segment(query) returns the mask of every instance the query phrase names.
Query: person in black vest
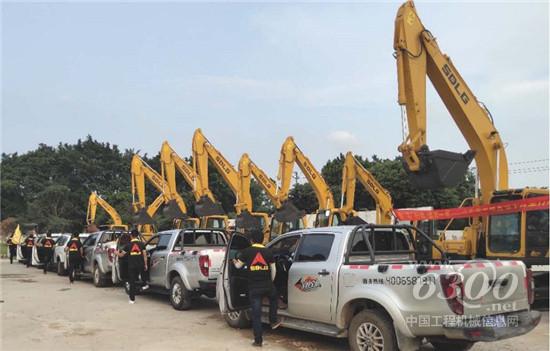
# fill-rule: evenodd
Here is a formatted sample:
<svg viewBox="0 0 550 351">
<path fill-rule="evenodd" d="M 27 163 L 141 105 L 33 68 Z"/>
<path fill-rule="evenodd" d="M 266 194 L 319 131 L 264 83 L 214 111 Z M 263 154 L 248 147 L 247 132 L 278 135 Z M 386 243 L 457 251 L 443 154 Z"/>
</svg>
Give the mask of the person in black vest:
<svg viewBox="0 0 550 351">
<path fill-rule="evenodd" d="M 31 266 L 32 264 L 32 250 L 34 246 L 35 242 L 34 233 L 31 232 L 27 238 L 24 243 L 24 248 L 26 255 L 26 266 L 27 268 Z"/>
<path fill-rule="evenodd" d="M 42 244 L 43 248 L 43 254 L 44 260 L 43 273 L 47 275 L 47 270 L 49 265 L 51 264 L 51 260 L 52 260 L 55 243 L 54 239 L 52 239 L 51 235 L 52 235 L 51 231 L 48 231 L 44 240 Z"/>
<path fill-rule="evenodd" d="M 131 231 L 131 239 L 129 243 L 123 247 L 123 249 L 116 254 L 120 257 L 127 257 L 128 261 L 128 272 L 129 294 L 129 304 L 135 304 L 136 282 L 139 276 L 143 278 L 147 269 L 147 255 L 144 244 L 139 238 L 139 231 L 135 229 Z M 141 289 L 144 290 L 150 286 L 146 285 Z"/>
<path fill-rule="evenodd" d="M 73 284 L 76 276 L 76 269 L 81 265 L 83 257 L 83 249 L 82 244 L 79 238 L 79 233 L 73 233 L 71 239 L 67 245 L 64 251 L 68 252 L 68 272 L 70 284 Z"/>
<path fill-rule="evenodd" d="M 10 264 L 14 263 L 13 262 L 13 258 L 16 257 L 17 247 L 17 246 L 13 241 L 12 236 L 11 236 L 7 239 L 7 243 L 9 250 L 9 254 Z"/>
<path fill-rule="evenodd" d="M 262 231 L 258 230 L 250 231 L 252 245 L 238 253 L 234 263 L 235 267 L 239 269 L 246 268 L 250 302 L 251 304 L 251 316 L 254 335 L 254 343 L 251 345 L 261 347 L 263 343 L 261 317 L 261 313 L 262 301 L 264 297 L 268 297 L 270 302 L 269 317 L 271 329 L 275 329 L 280 326 L 281 321 L 277 319 L 278 298 L 276 290 L 273 283 L 276 273 L 276 268 L 273 256 L 271 250 L 262 245 L 263 237 Z"/>
</svg>

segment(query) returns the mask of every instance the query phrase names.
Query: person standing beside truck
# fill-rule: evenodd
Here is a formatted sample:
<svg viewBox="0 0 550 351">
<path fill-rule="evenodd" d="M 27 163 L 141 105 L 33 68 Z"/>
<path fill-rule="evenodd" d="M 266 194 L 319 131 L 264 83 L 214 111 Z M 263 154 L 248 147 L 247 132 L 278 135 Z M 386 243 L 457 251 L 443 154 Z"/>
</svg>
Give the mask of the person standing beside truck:
<svg viewBox="0 0 550 351">
<path fill-rule="evenodd" d="M 139 275 L 143 281 L 146 282 L 147 262 L 147 255 L 144 244 L 139 238 L 139 231 L 135 229 L 131 231 L 131 239 L 129 243 L 124 246 L 123 250 L 116 253 L 120 257 L 127 257 L 128 261 L 128 272 L 129 294 L 129 304 L 135 304 L 136 282 Z M 145 290 L 150 287 L 146 284 L 141 290 Z"/>
<path fill-rule="evenodd" d="M 31 266 L 32 264 L 32 249 L 34 246 L 35 242 L 34 233 L 31 232 L 26 240 L 25 239 L 24 245 L 24 249 L 26 253 L 26 266 L 27 268 Z"/>
<path fill-rule="evenodd" d="M 8 245 L 9 253 L 10 264 L 14 263 L 13 262 L 13 258 L 17 256 L 16 255 L 17 246 L 13 241 L 12 236 L 10 236 L 7 240 L 6 244 Z"/>
<path fill-rule="evenodd" d="M 46 237 L 42 243 L 43 247 L 44 260 L 43 273 L 47 275 L 47 269 L 51 262 L 53 255 L 53 250 L 55 245 L 55 241 L 51 238 L 52 234 L 50 230 L 46 233 Z"/>
<path fill-rule="evenodd" d="M 261 347 L 263 343 L 261 315 L 262 301 L 264 297 L 268 297 L 270 302 L 269 317 L 271 329 L 275 329 L 280 326 L 281 321 L 277 319 L 278 297 L 276 290 L 273 283 L 276 273 L 276 268 L 273 256 L 271 250 L 262 245 L 263 237 L 263 232 L 259 230 L 250 231 L 250 236 L 252 245 L 238 253 L 234 263 L 235 267 L 239 269 L 245 267 L 247 274 L 248 289 L 251 307 L 251 317 L 254 335 L 254 339 L 253 346 Z"/>
<path fill-rule="evenodd" d="M 76 268 L 80 266 L 82 262 L 83 254 L 83 248 L 79 238 L 79 233 L 73 233 L 71 239 L 67 245 L 64 251 L 68 252 L 68 272 L 70 284 L 73 284 L 76 274 Z"/>
</svg>

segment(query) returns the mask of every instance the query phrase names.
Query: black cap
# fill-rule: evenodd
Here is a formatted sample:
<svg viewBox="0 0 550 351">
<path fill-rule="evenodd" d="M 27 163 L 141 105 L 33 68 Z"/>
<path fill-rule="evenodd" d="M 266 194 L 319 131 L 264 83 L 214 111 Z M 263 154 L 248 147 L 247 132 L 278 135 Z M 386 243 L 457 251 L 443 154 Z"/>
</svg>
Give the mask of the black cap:
<svg viewBox="0 0 550 351">
<path fill-rule="evenodd" d="M 131 230 L 131 233 L 130 233 L 132 237 L 136 237 L 139 236 L 139 231 L 136 229 Z"/>
</svg>

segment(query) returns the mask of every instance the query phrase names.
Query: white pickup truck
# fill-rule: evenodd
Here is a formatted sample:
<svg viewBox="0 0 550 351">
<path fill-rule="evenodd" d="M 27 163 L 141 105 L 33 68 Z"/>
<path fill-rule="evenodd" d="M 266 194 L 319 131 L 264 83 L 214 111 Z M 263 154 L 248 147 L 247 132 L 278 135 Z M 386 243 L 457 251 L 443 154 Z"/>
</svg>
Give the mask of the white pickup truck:
<svg viewBox="0 0 550 351">
<path fill-rule="evenodd" d="M 187 229 L 181 230 L 177 229 L 160 232 L 154 236 L 145 243 L 149 259 L 149 278 L 150 292 L 168 293 L 173 307 L 178 310 L 186 310 L 191 308 L 193 299 L 203 295 L 210 297 L 215 297 L 216 282 L 224 256 L 227 243 L 225 231 L 210 229 Z"/>
<path fill-rule="evenodd" d="M 439 350 L 467 350 L 477 341 L 489 341 L 513 337 L 527 333 L 540 322 L 540 312 L 530 311 L 530 300 L 533 296 L 531 274 L 521 261 L 488 261 L 450 262 L 446 258 L 439 264 L 422 264 L 415 260 L 416 253 L 412 233 L 415 228 L 408 226 L 385 226 L 361 225 L 309 229 L 283 234 L 268 244 L 274 255 L 277 267 L 275 285 L 282 301 L 278 314 L 284 319 L 281 326 L 336 337 L 347 337 L 352 350 L 401 351 L 418 350 L 424 342 L 429 342 Z M 234 235 L 230 241 L 217 288 L 217 297 L 221 311 L 230 326 L 243 328 L 248 325 L 246 310 L 249 305 L 244 271 L 235 268 L 231 262 L 237 252 L 250 244 L 244 236 Z M 418 230 L 417 234 L 431 241 L 424 233 Z M 267 310 L 264 305 L 264 318 Z"/>
</svg>

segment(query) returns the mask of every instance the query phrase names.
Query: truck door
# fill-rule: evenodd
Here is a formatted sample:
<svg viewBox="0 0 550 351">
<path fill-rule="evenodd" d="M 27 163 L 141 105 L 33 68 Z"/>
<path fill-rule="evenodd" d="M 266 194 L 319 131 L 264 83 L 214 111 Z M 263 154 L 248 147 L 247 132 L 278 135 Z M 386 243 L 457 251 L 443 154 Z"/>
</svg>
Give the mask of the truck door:
<svg viewBox="0 0 550 351">
<path fill-rule="evenodd" d="M 150 255 L 149 259 L 150 261 L 149 272 L 150 284 L 157 286 L 165 286 L 167 261 L 169 249 L 169 245 L 172 234 L 170 233 L 162 234 L 162 233 L 150 239 L 146 244 L 147 251 Z"/>
<path fill-rule="evenodd" d="M 337 270 L 337 262 L 336 262 L 337 250 L 336 245 L 332 245 L 335 239 L 333 234 L 325 233 L 316 233 L 303 235 L 293 262 L 289 270 L 288 291 L 288 313 L 304 319 L 323 322 L 330 322 L 332 313 L 331 308 Z"/>
<path fill-rule="evenodd" d="M 93 258 L 94 250 L 99 234 L 100 233 L 95 233 L 91 235 L 84 241 L 83 245 L 84 257 L 83 266 L 83 270 L 86 272 L 91 272 L 92 270 Z"/>
<path fill-rule="evenodd" d="M 229 310 L 234 311 L 249 308 L 248 285 L 246 278 L 246 271 L 244 268 L 238 269 L 234 266 L 233 261 L 239 251 L 251 246 L 249 239 L 239 234 L 235 233 L 231 238 L 226 252 L 223 273 L 222 271 L 223 287 L 223 291 Z"/>
</svg>

